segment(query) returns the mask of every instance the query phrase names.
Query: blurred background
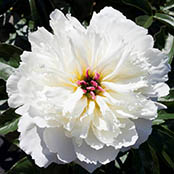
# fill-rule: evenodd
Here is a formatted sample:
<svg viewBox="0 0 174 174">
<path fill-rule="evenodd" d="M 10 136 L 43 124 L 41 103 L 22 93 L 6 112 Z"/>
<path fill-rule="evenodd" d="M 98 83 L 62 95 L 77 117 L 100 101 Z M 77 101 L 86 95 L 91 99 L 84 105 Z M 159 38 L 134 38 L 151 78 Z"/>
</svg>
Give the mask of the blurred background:
<svg viewBox="0 0 174 174">
<path fill-rule="evenodd" d="M 30 51 L 31 47 L 28 41 L 28 33 L 35 31 L 39 27 L 43 26 L 52 33 L 49 23 L 49 15 L 54 9 L 58 8 L 65 14 L 69 13 L 74 16 L 85 26 L 89 25 L 91 17 L 94 11 L 98 12 L 106 6 L 111 6 L 120 11 L 128 18 L 132 20 L 142 27 L 147 28 L 149 33 L 153 36 L 155 43 L 154 47 L 159 49 L 168 54 L 172 69 L 169 75 L 168 85 L 170 86 L 170 94 L 166 97 L 158 99 L 160 102 L 166 105 L 168 109 L 159 111 L 157 119 L 153 121 L 153 131 L 148 140 L 148 141 L 142 144 L 139 149 L 132 149 L 127 152 L 120 153 L 115 161 L 101 167 L 94 172 L 96 174 L 113 174 L 162 174 L 165 172 L 168 174 L 174 174 L 174 74 L 173 67 L 174 63 L 173 59 L 174 55 L 174 0 L 0 0 L 0 174 L 45 174 L 49 173 L 54 174 L 62 173 L 67 174 L 84 174 L 89 173 L 78 165 L 73 163 L 65 165 L 52 164 L 46 169 L 40 168 L 35 165 L 31 158 L 24 153 L 18 146 L 18 139 L 17 124 L 19 119 L 19 115 L 15 114 L 13 109 L 9 108 L 7 103 L 6 82 L 7 79 L 14 69 L 19 66 L 20 56 L 24 50 Z"/>
</svg>

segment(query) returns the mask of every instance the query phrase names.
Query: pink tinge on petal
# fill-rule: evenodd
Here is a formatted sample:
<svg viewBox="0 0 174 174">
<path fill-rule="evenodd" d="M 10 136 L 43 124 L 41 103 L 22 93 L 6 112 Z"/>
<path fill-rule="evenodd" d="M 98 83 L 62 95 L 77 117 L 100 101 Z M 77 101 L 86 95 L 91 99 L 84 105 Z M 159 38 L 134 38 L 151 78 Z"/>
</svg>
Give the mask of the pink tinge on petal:
<svg viewBox="0 0 174 174">
<path fill-rule="evenodd" d="M 89 66 L 86 71 L 86 78 L 89 78 L 89 68 L 90 70 Z"/>
<path fill-rule="evenodd" d="M 98 83 L 93 80 L 90 81 L 90 82 L 92 86 L 97 87 L 98 87 Z"/>
<path fill-rule="evenodd" d="M 100 74 L 96 72 L 94 78 L 94 80 L 98 80 L 100 78 Z"/>
<path fill-rule="evenodd" d="M 105 91 L 102 87 L 98 86 L 97 89 L 102 92 L 106 92 Z"/>
<path fill-rule="evenodd" d="M 91 86 L 85 88 L 88 90 L 94 91 L 95 89 L 95 87 Z"/>
<path fill-rule="evenodd" d="M 96 98 L 96 97 L 93 91 L 90 91 L 90 94 L 93 100 L 97 99 Z"/>
</svg>

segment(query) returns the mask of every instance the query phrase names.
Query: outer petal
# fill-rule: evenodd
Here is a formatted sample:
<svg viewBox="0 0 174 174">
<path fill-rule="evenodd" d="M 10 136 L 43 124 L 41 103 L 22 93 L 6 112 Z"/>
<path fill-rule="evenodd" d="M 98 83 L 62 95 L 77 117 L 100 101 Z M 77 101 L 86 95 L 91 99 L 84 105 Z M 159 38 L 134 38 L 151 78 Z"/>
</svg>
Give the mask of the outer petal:
<svg viewBox="0 0 174 174">
<path fill-rule="evenodd" d="M 65 134 L 63 128 L 46 128 L 43 135 L 44 136 L 44 140 L 49 150 L 54 153 L 57 153 L 58 159 L 62 161 L 63 162 L 67 163 L 73 161 L 75 158 L 76 160 L 76 155 L 74 151 L 74 147 L 72 141 L 72 139 L 65 136 Z"/>
<path fill-rule="evenodd" d="M 136 130 L 138 134 L 138 139 L 134 145 L 131 147 L 138 148 L 140 144 L 141 144 L 147 140 L 152 131 L 152 122 L 151 120 L 141 119 L 134 119 L 136 120 L 132 120 L 135 124 Z"/>
<path fill-rule="evenodd" d="M 94 28 L 99 32 L 97 33 L 102 33 L 107 30 L 110 25 L 107 24 L 110 24 L 114 21 L 112 20 L 118 19 L 116 20 L 122 19 L 126 19 L 126 17 L 120 12 L 110 7 L 105 7 L 104 9 L 100 11 L 101 12 L 97 14 L 95 13 L 94 13 L 90 22 L 90 24 L 89 28 L 90 30 L 92 26 L 93 30 Z"/>
<path fill-rule="evenodd" d="M 133 122 L 128 119 L 123 119 L 122 121 L 123 127 L 119 130 L 121 130 L 121 133 L 116 137 L 114 142 L 113 144 L 116 149 L 124 147 L 128 147 L 134 144 L 135 144 L 136 140 L 137 142 L 138 136 L 137 132 L 136 127 Z"/>
<path fill-rule="evenodd" d="M 28 154 L 31 154 L 32 158 L 34 159 L 36 164 L 40 167 L 46 167 L 51 163 L 53 162 L 62 163 L 57 159 L 56 154 L 50 152 L 45 145 L 42 138 L 42 129 L 38 129 L 33 123 L 32 119 L 29 116 L 25 115 L 20 119 L 18 126 L 18 131 L 21 133 L 19 138 L 20 142 L 19 147 L 23 150 Z"/>
<path fill-rule="evenodd" d="M 115 159 L 119 151 L 120 150 L 116 150 L 112 147 L 108 147 L 104 146 L 102 149 L 98 150 L 96 150 L 87 145 L 84 141 L 83 144 L 80 146 L 79 146 L 75 144 L 74 143 L 75 150 L 77 157 L 80 161 L 83 161 L 89 164 L 94 164 L 96 165 L 99 161 L 99 163 L 106 164 Z"/>
<path fill-rule="evenodd" d="M 9 98 L 8 103 L 10 107 L 14 108 L 19 106 L 23 104 L 22 98 L 18 92 L 18 87 L 17 87 L 19 79 L 21 78 L 21 76 L 19 72 L 16 72 L 16 73 L 10 76 L 7 81 L 7 92 L 9 96 Z"/>
<path fill-rule="evenodd" d="M 85 162 L 79 161 L 81 160 L 75 160 L 77 161 L 73 161 L 78 164 L 84 168 L 89 172 L 92 173 L 95 169 L 99 168 L 102 164 L 98 163 L 96 165 L 94 164 L 89 164 Z"/>
<path fill-rule="evenodd" d="M 32 51 L 38 51 L 38 49 L 42 49 L 44 45 L 48 47 L 50 47 L 51 42 L 53 42 L 53 35 L 44 28 L 42 27 L 41 27 L 35 32 L 33 32 L 29 34 L 29 40 L 32 45 Z M 45 42 L 46 41 L 48 42 Z"/>
</svg>

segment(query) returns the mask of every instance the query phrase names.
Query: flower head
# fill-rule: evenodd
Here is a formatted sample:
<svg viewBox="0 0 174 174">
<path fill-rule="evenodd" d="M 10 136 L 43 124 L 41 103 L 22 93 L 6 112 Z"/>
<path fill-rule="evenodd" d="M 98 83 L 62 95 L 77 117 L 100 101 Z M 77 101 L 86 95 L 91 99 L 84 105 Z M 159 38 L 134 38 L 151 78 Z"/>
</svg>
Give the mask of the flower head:
<svg viewBox="0 0 174 174">
<path fill-rule="evenodd" d="M 154 41 L 152 37 L 147 34 L 147 30 L 137 25 L 133 22 L 129 20 L 120 12 L 109 7 L 102 9 L 98 14 L 94 13 L 89 26 L 85 28 L 73 17 L 69 15 L 65 17 L 60 10 L 56 10 L 50 14 L 50 24 L 53 30 L 53 34 L 41 27 L 37 31 L 30 34 L 29 39 L 31 43 L 32 52 L 25 51 L 22 56 L 22 61 L 19 67 L 14 74 L 9 77 L 7 84 L 7 90 L 9 97 L 8 103 L 12 107 L 17 108 L 16 112 L 22 116 L 19 122 L 20 142 L 20 146 L 26 153 L 31 155 L 37 165 L 43 167 L 47 167 L 51 162 L 62 163 L 67 163 L 74 161 L 82 166 L 91 172 L 101 165 L 114 160 L 119 152 L 132 147 L 137 147 L 146 140 L 151 132 L 151 125 L 157 114 L 157 110 L 160 105 L 156 101 L 157 98 L 168 94 L 169 88 L 164 82 L 167 80 L 167 74 L 170 69 L 166 55 L 157 49 L 153 48 Z"/>
</svg>

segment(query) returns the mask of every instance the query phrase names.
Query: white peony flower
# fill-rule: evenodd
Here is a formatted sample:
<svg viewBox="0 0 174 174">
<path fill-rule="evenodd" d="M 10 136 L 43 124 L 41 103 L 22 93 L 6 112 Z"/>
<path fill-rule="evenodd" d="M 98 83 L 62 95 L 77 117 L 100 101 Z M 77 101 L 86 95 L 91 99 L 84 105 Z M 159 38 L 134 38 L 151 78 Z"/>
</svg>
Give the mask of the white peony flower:
<svg viewBox="0 0 174 174">
<path fill-rule="evenodd" d="M 7 90 L 9 97 L 9 103 L 10 107 L 17 108 L 16 112 L 22 116 L 19 122 L 20 142 L 20 146 L 26 153 L 31 155 L 37 165 L 41 167 L 47 167 L 51 162 L 62 163 L 69 163 L 73 161 L 79 164 L 91 172 L 102 164 L 106 164 L 115 159 L 119 151 L 123 151 L 132 147 L 137 147 L 146 140 L 151 132 L 152 120 L 156 118 L 158 106 L 163 107 L 156 102 L 157 98 L 168 94 L 169 88 L 164 82 L 168 79 L 167 74 L 170 69 L 167 56 L 157 49 L 153 48 L 154 41 L 152 37 L 147 34 L 147 30 L 137 25 L 118 11 L 110 7 L 107 7 L 102 10 L 98 14 L 94 13 L 89 26 L 85 28 L 81 25 L 77 19 L 68 15 L 65 17 L 60 10 L 56 10 L 50 14 L 50 24 L 53 30 L 54 35 L 41 27 L 35 32 L 30 34 L 29 38 L 32 48 L 31 52 L 25 51 L 21 57 L 22 61 L 19 67 L 13 75 L 11 75 L 7 82 Z"/>
</svg>

